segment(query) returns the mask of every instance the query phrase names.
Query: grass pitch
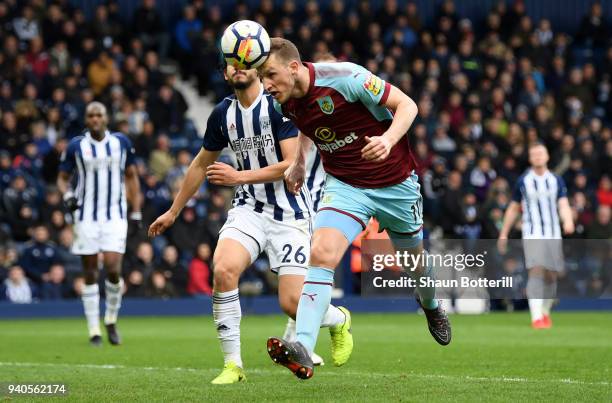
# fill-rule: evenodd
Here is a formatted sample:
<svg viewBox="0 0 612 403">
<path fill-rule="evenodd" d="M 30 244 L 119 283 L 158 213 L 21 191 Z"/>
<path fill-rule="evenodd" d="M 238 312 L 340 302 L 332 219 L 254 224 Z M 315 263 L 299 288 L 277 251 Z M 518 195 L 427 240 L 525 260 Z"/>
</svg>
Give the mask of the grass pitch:
<svg viewBox="0 0 612 403">
<path fill-rule="evenodd" d="M 557 313 L 553 315 L 554 327 L 548 331 L 535 331 L 530 328 L 527 313 L 475 316 L 452 316 L 453 342 L 447 347 L 438 346 L 428 333 L 424 317 L 413 314 L 360 314 L 353 317 L 355 348 L 352 358 L 344 367 L 336 368 L 331 365 L 328 330 L 322 329 L 317 350 L 329 363 L 317 369 L 312 380 L 300 381 L 282 367 L 273 365 L 266 353 L 265 344 L 268 335 L 282 335 L 286 321 L 282 316 L 247 316 L 242 321 L 242 346 L 248 381 L 237 385 L 214 386 L 209 383 L 223 365 L 212 317 L 142 318 L 121 318 L 119 325 L 125 343 L 121 347 L 112 347 L 106 341 L 102 348 L 88 346 L 85 319 L 0 321 L 0 382 L 28 383 L 39 382 L 68 384 L 69 394 L 65 401 L 255 401 L 421 401 L 612 401 L 612 313 Z M 13 401 L 40 400 L 44 398 L 18 397 Z"/>
</svg>

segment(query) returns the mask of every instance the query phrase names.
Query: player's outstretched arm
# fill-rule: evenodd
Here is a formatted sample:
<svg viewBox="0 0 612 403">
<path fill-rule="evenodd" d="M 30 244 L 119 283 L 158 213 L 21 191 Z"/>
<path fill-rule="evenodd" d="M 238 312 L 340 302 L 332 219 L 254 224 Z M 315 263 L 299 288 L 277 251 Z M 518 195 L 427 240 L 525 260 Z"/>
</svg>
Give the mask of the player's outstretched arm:
<svg viewBox="0 0 612 403">
<path fill-rule="evenodd" d="M 188 201 L 196 192 L 200 187 L 206 177 L 206 168 L 216 160 L 221 151 L 210 151 L 202 148 L 196 157 L 192 162 L 189 167 L 181 185 L 178 193 L 170 209 L 163 214 L 154 221 L 149 228 L 148 235 L 152 237 L 159 235 L 172 225 L 180 212 L 184 207 Z"/>
<path fill-rule="evenodd" d="M 411 98 L 396 87 L 391 85 L 389 91 L 389 95 L 383 105 L 394 112 L 393 120 L 388 130 L 381 136 L 371 138 L 366 136 L 367 145 L 362 150 L 362 156 L 365 160 L 382 161 L 387 158 L 393 146 L 407 133 L 418 113 L 418 108 L 415 102 Z"/>
<path fill-rule="evenodd" d="M 246 184 L 254 184 L 275 182 L 283 179 L 284 173 L 293 161 L 297 141 L 295 137 L 282 140 L 279 142 L 283 159 L 282 161 L 263 168 L 239 171 L 226 163 L 216 162 L 208 167 L 206 174 L 209 181 L 214 184 L 228 186 L 234 186 Z"/>
<path fill-rule="evenodd" d="M 498 245 L 499 252 L 503 254 L 507 251 L 507 242 L 508 236 L 512 227 L 518 218 L 520 214 L 520 210 L 521 208 L 519 203 L 515 201 L 511 201 L 504 215 L 502 226 L 499 234 Z"/>
</svg>

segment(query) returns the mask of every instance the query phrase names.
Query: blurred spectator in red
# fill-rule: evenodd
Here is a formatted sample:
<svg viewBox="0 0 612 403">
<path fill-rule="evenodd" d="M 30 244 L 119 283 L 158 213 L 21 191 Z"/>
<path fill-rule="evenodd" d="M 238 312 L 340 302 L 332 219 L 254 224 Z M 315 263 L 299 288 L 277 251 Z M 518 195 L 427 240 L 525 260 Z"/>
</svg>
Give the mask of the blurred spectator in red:
<svg viewBox="0 0 612 403">
<path fill-rule="evenodd" d="M 605 206 L 612 207 L 612 182 L 608 175 L 603 175 L 599 182 L 599 186 L 597 190 L 597 196 L 598 204 Z"/>
<path fill-rule="evenodd" d="M 210 279 L 211 273 L 209 263 L 211 255 L 211 249 L 209 245 L 204 243 L 198 245 L 196 252 L 196 255 L 189 264 L 189 279 L 187 288 L 187 292 L 192 295 L 212 295 L 212 289 L 210 285 Z"/>
</svg>

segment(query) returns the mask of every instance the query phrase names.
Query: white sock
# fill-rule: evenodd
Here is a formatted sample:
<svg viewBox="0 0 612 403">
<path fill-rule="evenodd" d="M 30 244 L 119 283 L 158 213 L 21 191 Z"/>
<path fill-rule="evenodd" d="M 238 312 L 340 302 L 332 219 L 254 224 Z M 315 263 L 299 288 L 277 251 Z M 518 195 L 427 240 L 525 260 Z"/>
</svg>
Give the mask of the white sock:
<svg viewBox="0 0 612 403">
<path fill-rule="evenodd" d="M 321 325 L 321 327 L 331 327 L 339 325 L 344 323 L 346 319 L 345 314 L 335 306 L 330 304 L 328 309 L 323 318 Z"/>
<path fill-rule="evenodd" d="M 321 327 L 332 327 L 344 323 L 346 318 L 344 313 L 336 307 L 332 305 L 330 305 L 325 315 L 324 315 Z M 289 317 L 286 327 L 283 339 L 289 342 L 295 341 L 296 337 L 296 323 L 294 319 L 290 318 Z"/>
<path fill-rule="evenodd" d="M 226 364 L 230 361 L 234 362 L 238 367 L 243 367 L 240 350 L 240 332 L 241 310 L 239 299 L 239 292 L 236 288 L 235 290 L 224 292 L 214 292 L 213 297 L 213 316 L 217 330 L 218 337 L 221 343 L 221 347 L 224 357 L 224 361 Z"/>
<path fill-rule="evenodd" d="M 532 322 L 541 319 L 543 316 L 543 299 L 537 299 L 533 298 L 528 300 L 531 317 Z"/>
<path fill-rule="evenodd" d="M 101 334 L 99 320 L 99 287 L 97 283 L 96 284 L 86 285 L 84 286 L 82 294 L 82 300 L 90 337 Z"/>
<path fill-rule="evenodd" d="M 123 280 L 120 278 L 117 284 L 112 283 L 107 280 L 105 281 L 106 303 L 106 307 L 104 321 L 105 325 L 117 323 L 118 313 L 121 306 L 122 298 Z"/>
<path fill-rule="evenodd" d="M 528 278 L 526 289 L 526 293 L 529 300 L 529 305 L 531 316 L 532 321 L 535 321 L 541 319 L 543 315 L 542 308 L 543 310 L 544 283 L 543 277 L 532 276 Z"/>
<path fill-rule="evenodd" d="M 288 318 L 288 320 L 285 331 L 283 337 L 284 341 L 291 342 L 295 341 L 296 337 L 296 323 L 294 319 L 292 318 Z"/>
</svg>

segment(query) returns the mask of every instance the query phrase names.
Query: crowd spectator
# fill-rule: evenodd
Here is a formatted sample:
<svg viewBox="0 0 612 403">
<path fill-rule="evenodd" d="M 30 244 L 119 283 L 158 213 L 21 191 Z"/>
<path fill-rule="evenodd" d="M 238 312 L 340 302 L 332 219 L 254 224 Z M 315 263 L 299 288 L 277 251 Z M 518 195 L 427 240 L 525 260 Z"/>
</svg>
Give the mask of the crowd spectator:
<svg viewBox="0 0 612 403">
<path fill-rule="evenodd" d="M 37 224 L 33 229 L 33 240 L 27 243 L 21 255 L 20 261 L 20 265 L 26 272 L 29 278 L 33 280 L 39 285 L 49 279 L 49 271 L 54 264 L 59 263 L 59 254 L 55 245 L 50 241 L 49 230 L 44 224 Z"/>
<path fill-rule="evenodd" d="M 27 304 L 32 302 L 36 297 L 37 288 L 30 279 L 26 277 L 23 269 L 19 266 L 12 266 L 8 272 L 8 278 L 4 280 L 3 284 L 0 288 L 0 300 L 6 300 L 13 303 Z"/>
<path fill-rule="evenodd" d="M 211 255 L 211 249 L 208 244 L 202 243 L 197 246 L 196 253 L 189 265 L 189 278 L 187 288 L 187 292 L 191 295 L 212 295 L 212 289 L 210 280 L 211 278 L 211 272 L 209 262 Z"/>
</svg>

